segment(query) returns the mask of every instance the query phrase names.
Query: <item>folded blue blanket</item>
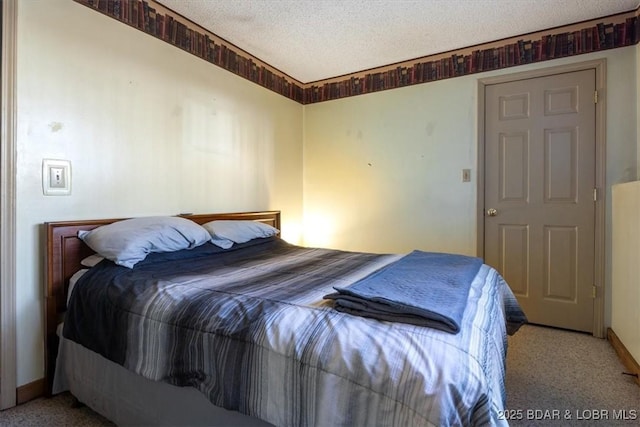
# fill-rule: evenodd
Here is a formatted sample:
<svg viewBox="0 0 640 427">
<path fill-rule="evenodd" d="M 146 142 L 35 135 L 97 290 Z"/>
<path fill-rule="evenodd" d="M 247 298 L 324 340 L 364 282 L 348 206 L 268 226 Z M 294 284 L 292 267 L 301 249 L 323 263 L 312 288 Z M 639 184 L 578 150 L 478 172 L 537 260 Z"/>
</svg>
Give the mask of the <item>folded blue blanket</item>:
<svg viewBox="0 0 640 427">
<path fill-rule="evenodd" d="M 341 312 L 389 321 L 401 322 L 430 327 L 452 333 L 458 333 L 466 305 L 471 283 L 484 261 L 478 258 L 461 255 L 426 252 L 416 250 L 384 268 L 345 288 L 335 288 L 337 292 L 323 296 L 336 301 L 334 307 Z"/>
</svg>

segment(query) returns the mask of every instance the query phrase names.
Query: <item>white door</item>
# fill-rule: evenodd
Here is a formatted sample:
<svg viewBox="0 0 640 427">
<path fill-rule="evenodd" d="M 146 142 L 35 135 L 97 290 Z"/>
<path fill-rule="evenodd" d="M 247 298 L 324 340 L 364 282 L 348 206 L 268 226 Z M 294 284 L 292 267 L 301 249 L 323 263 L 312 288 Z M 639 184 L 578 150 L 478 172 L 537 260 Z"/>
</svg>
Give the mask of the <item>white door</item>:
<svg viewBox="0 0 640 427">
<path fill-rule="evenodd" d="M 486 263 L 496 268 L 511 286 L 531 323 L 592 332 L 594 311 L 595 206 L 594 202 L 595 176 L 595 70 L 591 69 L 489 85 L 485 86 L 485 181 L 484 254 Z"/>
</svg>

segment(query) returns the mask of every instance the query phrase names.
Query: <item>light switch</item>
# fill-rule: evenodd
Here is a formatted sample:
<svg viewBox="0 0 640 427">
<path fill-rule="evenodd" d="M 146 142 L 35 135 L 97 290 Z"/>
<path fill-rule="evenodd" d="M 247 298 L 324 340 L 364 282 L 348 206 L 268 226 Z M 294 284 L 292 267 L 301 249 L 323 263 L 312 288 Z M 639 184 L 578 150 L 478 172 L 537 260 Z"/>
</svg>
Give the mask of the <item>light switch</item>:
<svg viewBox="0 0 640 427">
<path fill-rule="evenodd" d="M 71 195 L 71 166 L 70 161 L 66 160 L 47 159 L 43 159 L 42 169 L 43 191 L 44 195 Z"/>
<path fill-rule="evenodd" d="M 469 169 L 463 169 L 462 172 L 462 182 L 470 182 L 471 180 L 471 170 Z"/>
<path fill-rule="evenodd" d="M 66 186 L 65 168 L 61 167 L 53 166 L 49 168 L 50 176 L 49 175 L 50 188 L 65 188 Z"/>
</svg>

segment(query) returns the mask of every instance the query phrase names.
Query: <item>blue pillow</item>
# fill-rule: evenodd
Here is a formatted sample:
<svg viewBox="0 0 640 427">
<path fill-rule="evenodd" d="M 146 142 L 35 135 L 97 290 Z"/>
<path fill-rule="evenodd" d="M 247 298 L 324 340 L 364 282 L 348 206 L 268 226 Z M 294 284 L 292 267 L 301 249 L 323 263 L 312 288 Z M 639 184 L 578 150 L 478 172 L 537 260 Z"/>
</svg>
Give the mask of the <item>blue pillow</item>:
<svg viewBox="0 0 640 427">
<path fill-rule="evenodd" d="M 101 226 L 90 231 L 79 231 L 78 236 L 92 249 L 100 255 L 119 265 L 130 268 L 145 258 L 151 252 L 170 252 L 197 247 L 211 240 L 211 236 L 207 230 L 193 221 L 179 217 L 143 217 L 124 220 Z"/>
<path fill-rule="evenodd" d="M 235 243 L 244 243 L 257 238 L 265 238 L 274 236 L 279 233 L 279 230 L 265 223 L 249 220 L 215 220 L 202 225 L 211 235 L 211 242 L 216 245 L 225 249 L 229 248 Z"/>
</svg>

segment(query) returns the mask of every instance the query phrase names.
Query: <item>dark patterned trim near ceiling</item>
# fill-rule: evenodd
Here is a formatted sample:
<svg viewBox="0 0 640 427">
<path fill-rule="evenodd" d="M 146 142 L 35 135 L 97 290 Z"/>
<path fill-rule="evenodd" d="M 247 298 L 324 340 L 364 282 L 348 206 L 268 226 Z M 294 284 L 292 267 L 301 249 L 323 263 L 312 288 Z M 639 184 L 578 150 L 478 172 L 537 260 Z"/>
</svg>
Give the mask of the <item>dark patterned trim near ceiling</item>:
<svg viewBox="0 0 640 427">
<path fill-rule="evenodd" d="M 460 50 L 450 53 L 422 58 L 396 65 L 383 67 L 342 77 L 306 84 L 303 103 L 308 104 L 408 86 L 516 66 L 632 45 L 640 43 L 640 21 L 637 11 L 610 17 L 605 21 L 578 24 L 538 33 L 539 37 L 528 39 L 515 38 Z"/>
<path fill-rule="evenodd" d="M 173 45 L 263 87 L 302 104 L 309 104 L 397 88 L 554 59 L 638 44 L 640 40 L 640 27 L 639 10 L 583 23 L 571 25 L 533 34 L 529 39 L 514 38 L 438 55 L 433 55 L 394 65 L 386 66 L 345 76 L 304 84 L 279 71 L 174 12 L 151 0 L 73 0 Z"/>
</svg>

